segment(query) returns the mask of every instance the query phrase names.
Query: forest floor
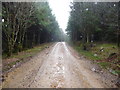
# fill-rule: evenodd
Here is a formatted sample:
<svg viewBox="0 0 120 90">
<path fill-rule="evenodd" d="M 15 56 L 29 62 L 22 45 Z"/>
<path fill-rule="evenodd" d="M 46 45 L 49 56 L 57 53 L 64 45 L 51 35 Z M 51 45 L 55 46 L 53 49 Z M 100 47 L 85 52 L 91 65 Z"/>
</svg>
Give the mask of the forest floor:
<svg viewBox="0 0 120 90">
<path fill-rule="evenodd" d="M 72 45 L 78 52 L 86 58 L 93 61 L 93 62 L 98 64 L 101 68 L 106 69 L 111 73 L 118 76 L 119 74 L 120 76 L 120 63 L 119 59 L 120 59 L 118 54 L 119 52 L 118 53 L 118 49 L 117 45 L 116 45 L 112 43 L 102 43 L 98 42 L 91 45 L 94 45 L 91 47 L 90 45 L 86 47 L 89 47 L 88 50 L 83 50 L 83 47 L 81 43 L 80 42 L 76 42 L 76 43 Z"/>
<path fill-rule="evenodd" d="M 52 44 L 48 47 L 42 51 L 37 53 L 37 54 L 32 57 L 26 62 L 17 67 L 11 71 L 4 74 L 3 79 L 4 77 L 4 80 L 2 84 L 3 88 L 104 88 L 117 87 L 114 81 L 116 81 L 117 77 L 111 74 L 105 70 L 101 69 L 98 65 L 94 64 L 92 61 L 88 60 L 81 55 L 68 45 L 64 42 L 57 42 L 59 43 Z"/>
</svg>

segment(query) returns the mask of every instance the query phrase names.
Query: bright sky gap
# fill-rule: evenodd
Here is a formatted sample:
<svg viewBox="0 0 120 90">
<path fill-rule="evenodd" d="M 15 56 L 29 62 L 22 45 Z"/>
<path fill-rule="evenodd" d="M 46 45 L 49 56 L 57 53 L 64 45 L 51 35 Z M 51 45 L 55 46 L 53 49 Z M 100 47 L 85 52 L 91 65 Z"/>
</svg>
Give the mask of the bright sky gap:
<svg viewBox="0 0 120 90">
<path fill-rule="evenodd" d="M 68 0 L 53 0 L 55 1 L 51 0 L 48 0 L 51 10 L 52 8 L 52 13 L 55 15 L 56 19 L 57 20 L 60 27 L 61 29 L 62 27 L 63 32 L 66 33 L 65 30 L 67 27 L 67 23 L 69 18 L 69 14 L 71 13 L 69 13 L 71 9 L 70 10 L 69 4 L 70 6 L 70 1 Z"/>
</svg>

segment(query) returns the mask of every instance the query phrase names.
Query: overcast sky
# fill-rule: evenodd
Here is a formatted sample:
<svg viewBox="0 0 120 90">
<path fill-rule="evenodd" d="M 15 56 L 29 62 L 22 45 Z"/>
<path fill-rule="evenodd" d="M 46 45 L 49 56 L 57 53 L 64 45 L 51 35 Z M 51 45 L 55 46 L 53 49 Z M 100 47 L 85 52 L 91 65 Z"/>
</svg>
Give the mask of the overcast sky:
<svg viewBox="0 0 120 90">
<path fill-rule="evenodd" d="M 67 23 L 69 18 L 69 14 L 70 10 L 71 10 L 69 6 L 70 4 L 70 0 L 48 0 L 51 10 L 52 8 L 52 13 L 55 14 L 56 20 L 57 20 L 60 27 L 60 29 L 61 27 L 64 32 L 65 32 L 66 26 L 67 28 Z"/>
</svg>

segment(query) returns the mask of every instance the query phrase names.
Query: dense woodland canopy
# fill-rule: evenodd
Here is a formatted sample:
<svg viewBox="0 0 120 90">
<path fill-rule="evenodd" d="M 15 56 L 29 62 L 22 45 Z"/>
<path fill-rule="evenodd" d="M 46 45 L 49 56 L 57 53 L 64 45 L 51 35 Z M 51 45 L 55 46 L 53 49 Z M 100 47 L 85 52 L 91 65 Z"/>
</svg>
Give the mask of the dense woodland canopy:
<svg viewBox="0 0 120 90">
<path fill-rule="evenodd" d="M 53 41 L 60 41 L 61 39 L 61 33 L 63 33 L 59 27 L 54 15 L 51 12 L 51 10 L 47 2 L 36 2 L 38 3 L 30 2 L 3 2 L 2 5 L 2 38 L 3 54 L 5 53 L 9 56 L 13 53 L 15 53 L 27 48 L 31 48 L 36 45 L 38 45 L 42 43 Z"/>
<path fill-rule="evenodd" d="M 51 10 L 48 3 L 46 2 L 3 2 L 2 5 L 2 38 L 3 54 L 7 54 L 7 56 L 11 56 L 12 53 L 16 53 L 21 51 L 27 48 L 31 48 L 42 43 L 56 41 L 60 41 L 64 39 L 64 35 L 62 31 L 59 27 L 55 17 L 51 12 Z M 108 42 L 117 43 L 119 47 L 120 45 L 119 46 L 120 39 L 119 41 L 120 33 L 119 24 L 120 17 L 119 12 L 120 12 L 119 8 L 120 4 L 117 2 L 96 2 L 98 3 L 92 2 L 72 2 L 70 6 L 71 10 L 67 28 L 66 31 L 67 31 L 67 35 L 70 37 L 71 41 L 82 41 L 83 43 L 96 42 L 96 41 L 103 42 Z"/>
<path fill-rule="evenodd" d="M 78 41 L 80 40 L 84 42 L 82 43 L 87 43 L 97 41 L 104 42 L 108 42 L 117 43 L 119 47 L 119 42 L 120 42 L 119 38 L 120 34 L 118 22 L 120 20 L 119 15 L 119 9 L 118 2 L 96 2 L 98 3 L 92 2 L 72 2 L 70 8 L 71 6 L 71 10 L 68 25 L 66 30 L 68 35 L 71 39 L 73 41 Z"/>
</svg>

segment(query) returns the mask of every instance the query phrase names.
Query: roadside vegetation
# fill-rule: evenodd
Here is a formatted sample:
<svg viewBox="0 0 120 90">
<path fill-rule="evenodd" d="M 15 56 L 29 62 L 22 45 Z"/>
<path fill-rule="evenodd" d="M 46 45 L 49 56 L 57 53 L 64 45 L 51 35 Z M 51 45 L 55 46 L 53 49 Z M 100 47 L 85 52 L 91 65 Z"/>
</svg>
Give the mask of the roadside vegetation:
<svg viewBox="0 0 120 90">
<path fill-rule="evenodd" d="M 72 2 L 70 6 L 71 10 L 67 28 L 66 30 L 70 40 L 69 42 L 73 44 L 72 45 L 79 53 L 83 55 L 87 58 L 92 60 L 100 66 L 101 68 L 106 69 L 107 69 L 112 73 L 119 76 L 117 77 L 120 77 L 120 29 L 119 25 L 120 19 L 119 15 L 120 13 L 120 3 L 116 2 Z"/>
<path fill-rule="evenodd" d="M 116 54 L 118 53 L 118 50 L 117 45 L 116 45 L 112 43 L 113 44 L 108 43 L 110 44 L 106 43 L 96 43 L 96 44 L 94 43 L 95 46 L 93 47 L 89 47 L 89 50 L 88 51 L 84 50 L 83 49 L 82 44 L 79 42 L 77 42 L 73 44 L 72 45 L 76 51 L 77 51 L 86 58 L 93 61 L 93 62 L 97 64 L 103 69 L 108 69 L 111 73 L 115 75 L 119 75 L 120 73 L 120 66 L 119 62 L 118 57 Z"/>
<path fill-rule="evenodd" d="M 48 47 L 54 43 L 46 43 L 39 45 L 34 47 L 34 48 L 24 50 L 18 53 L 13 54 L 13 55 L 8 58 L 9 57 L 3 56 L 3 58 L 2 63 L 4 67 L 3 68 L 3 72 L 5 72 L 11 69 L 12 68 L 16 67 L 22 63 L 27 62 L 25 61 L 29 61 L 29 59 L 36 55 L 43 50 L 47 48 L 50 48 Z"/>
</svg>

